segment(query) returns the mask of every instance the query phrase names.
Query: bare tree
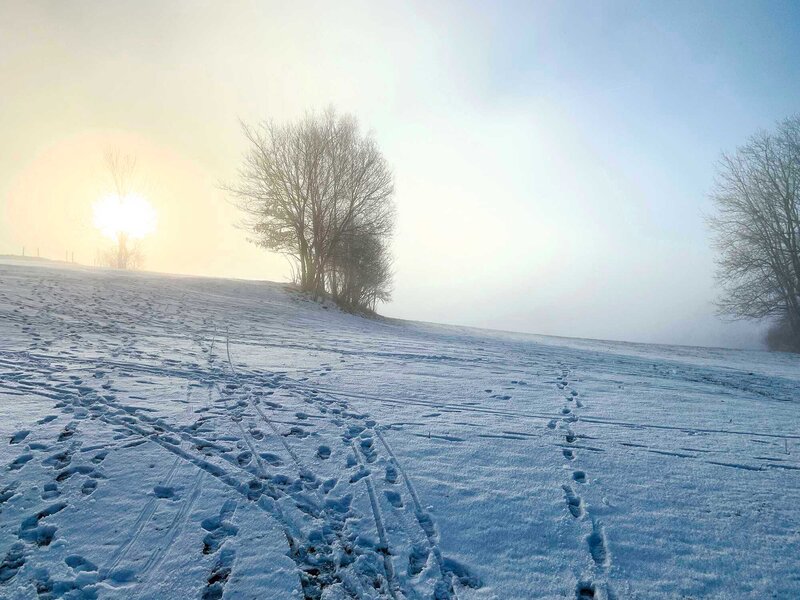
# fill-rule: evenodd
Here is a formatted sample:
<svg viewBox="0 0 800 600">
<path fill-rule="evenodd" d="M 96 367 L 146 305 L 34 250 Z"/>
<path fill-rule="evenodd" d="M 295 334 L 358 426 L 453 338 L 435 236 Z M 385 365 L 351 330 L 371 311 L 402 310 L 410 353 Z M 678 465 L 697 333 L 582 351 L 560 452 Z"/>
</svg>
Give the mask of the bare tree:
<svg viewBox="0 0 800 600">
<path fill-rule="evenodd" d="M 800 352 L 800 115 L 780 122 L 774 132 L 762 132 L 755 135 L 733 154 L 724 154 L 720 161 L 716 186 L 712 196 L 717 211 L 708 220 L 714 234 L 714 245 L 718 252 L 717 276 L 726 294 L 718 302 L 720 312 L 737 318 L 750 319 L 770 318 L 778 322 L 791 340 L 791 347 Z"/>
<path fill-rule="evenodd" d="M 241 124 L 249 146 L 235 184 L 224 186 L 245 216 L 243 224 L 250 234 L 250 240 L 258 245 L 287 255 L 295 262 L 301 288 L 318 295 L 328 292 L 338 299 L 341 288 L 338 278 L 356 266 L 344 247 L 362 237 L 361 247 L 368 246 L 383 257 L 388 256 L 386 241 L 391 235 L 394 224 L 392 172 L 370 135 L 362 135 L 354 117 L 347 115 L 341 116 L 330 109 L 320 115 L 310 114 L 298 122 L 284 125 L 266 122 L 254 127 Z M 349 295 L 346 304 L 354 308 L 365 308 L 368 295 L 360 294 L 356 303 Z M 377 299 L 388 299 L 388 287 L 381 281 L 384 291 L 373 294 L 372 309 Z"/>
<path fill-rule="evenodd" d="M 357 232 L 342 238 L 331 258 L 329 273 L 329 287 L 332 295 L 340 305 L 355 310 L 374 311 L 378 301 L 386 302 L 391 298 L 392 282 L 392 260 L 387 246 L 386 239 L 371 233 Z"/>
<path fill-rule="evenodd" d="M 107 150 L 105 157 L 105 164 L 113 186 L 115 195 L 121 199 L 131 192 L 136 168 L 136 158 L 129 155 L 124 155 L 115 150 Z M 116 233 L 116 247 L 100 253 L 102 264 L 119 269 L 135 269 L 139 267 L 142 261 L 142 254 L 140 248 L 130 240 L 128 235 L 125 231 L 121 230 Z"/>
<path fill-rule="evenodd" d="M 118 243 L 109 248 L 104 249 L 97 252 L 95 264 L 105 267 L 126 270 L 136 270 L 142 268 L 144 261 L 144 256 L 140 244 L 136 241 L 127 240 L 123 244 Z"/>
</svg>

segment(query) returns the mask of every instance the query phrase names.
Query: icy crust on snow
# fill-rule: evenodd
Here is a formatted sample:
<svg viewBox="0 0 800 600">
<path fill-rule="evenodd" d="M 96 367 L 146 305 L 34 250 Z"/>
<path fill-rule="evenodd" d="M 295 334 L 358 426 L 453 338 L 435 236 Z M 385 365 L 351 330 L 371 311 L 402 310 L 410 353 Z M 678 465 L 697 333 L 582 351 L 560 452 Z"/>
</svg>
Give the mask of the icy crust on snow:
<svg viewBox="0 0 800 600">
<path fill-rule="evenodd" d="M 800 508 L 799 364 L 797 357 L 778 354 L 549 338 L 389 320 L 367 320 L 312 302 L 280 284 L 114 272 L 3 258 L 0 273 L 0 598 L 645 598 L 800 598 Z"/>
</svg>

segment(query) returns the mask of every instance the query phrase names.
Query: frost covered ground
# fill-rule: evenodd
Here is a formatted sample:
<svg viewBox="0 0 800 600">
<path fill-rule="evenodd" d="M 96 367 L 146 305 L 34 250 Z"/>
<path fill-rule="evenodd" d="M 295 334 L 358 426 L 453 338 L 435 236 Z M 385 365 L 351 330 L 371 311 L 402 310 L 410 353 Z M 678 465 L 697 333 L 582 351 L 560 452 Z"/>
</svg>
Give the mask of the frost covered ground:
<svg viewBox="0 0 800 600">
<path fill-rule="evenodd" d="M 0 266 L 0 597 L 7 598 L 531 598 L 800 598 L 800 362 L 791 355 L 546 338 L 406 322 L 366 320 L 309 302 L 278 284 L 106 272 L 5 259 Z"/>
</svg>

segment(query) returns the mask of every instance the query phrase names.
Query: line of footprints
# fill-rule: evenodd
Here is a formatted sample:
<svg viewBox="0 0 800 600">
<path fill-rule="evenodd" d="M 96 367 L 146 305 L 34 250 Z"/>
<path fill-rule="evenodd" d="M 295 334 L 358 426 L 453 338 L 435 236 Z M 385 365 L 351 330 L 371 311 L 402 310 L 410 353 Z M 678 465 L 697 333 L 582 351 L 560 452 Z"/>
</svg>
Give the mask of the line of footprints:
<svg viewBox="0 0 800 600">
<path fill-rule="evenodd" d="M 565 403 L 561 411 L 562 416 L 559 423 L 555 418 L 547 424 L 550 429 L 558 428 L 564 432 L 563 457 L 572 468 L 569 482 L 562 485 L 565 497 L 566 507 L 572 517 L 583 520 L 589 518 L 592 524 L 592 530 L 586 538 L 589 550 L 595 566 L 594 573 L 595 577 L 583 579 L 576 586 L 576 600 L 586 600 L 598 598 L 601 587 L 605 588 L 607 598 L 612 599 L 613 595 L 607 586 L 600 586 L 597 581 L 597 576 L 603 573 L 610 564 L 610 555 L 608 551 L 605 533 L 601 523 L 596 519 L 590 516 L 580 493 L 580 487 L 588 484 L 586 471 L 574 468 L 579 448 L 575 443 L 578 437 L 572 427 L 578 420 L 583 404 L 577 391 L 573 389 L 569 382 L 570 370 L 562 367 L 561 373 L 556 378 L 556 385 L 559 390 L 565 392 Z"/>
</svg>

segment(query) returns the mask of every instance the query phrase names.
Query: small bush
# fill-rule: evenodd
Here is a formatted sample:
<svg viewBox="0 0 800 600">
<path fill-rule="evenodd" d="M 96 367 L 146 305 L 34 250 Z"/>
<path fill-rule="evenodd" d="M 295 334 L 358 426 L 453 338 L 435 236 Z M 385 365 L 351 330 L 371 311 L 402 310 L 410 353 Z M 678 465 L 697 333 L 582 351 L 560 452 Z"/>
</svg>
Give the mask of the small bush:
<svg viewBox="0 0 800 600">
<path fill-rule="evenodd" d="M 800 335 L 794 332 L 789 322 L 784 319 L 773 324 L 768 330 L 765 337 L 765 341 L 769 350 L 800 353 Z"/>
</svg>

